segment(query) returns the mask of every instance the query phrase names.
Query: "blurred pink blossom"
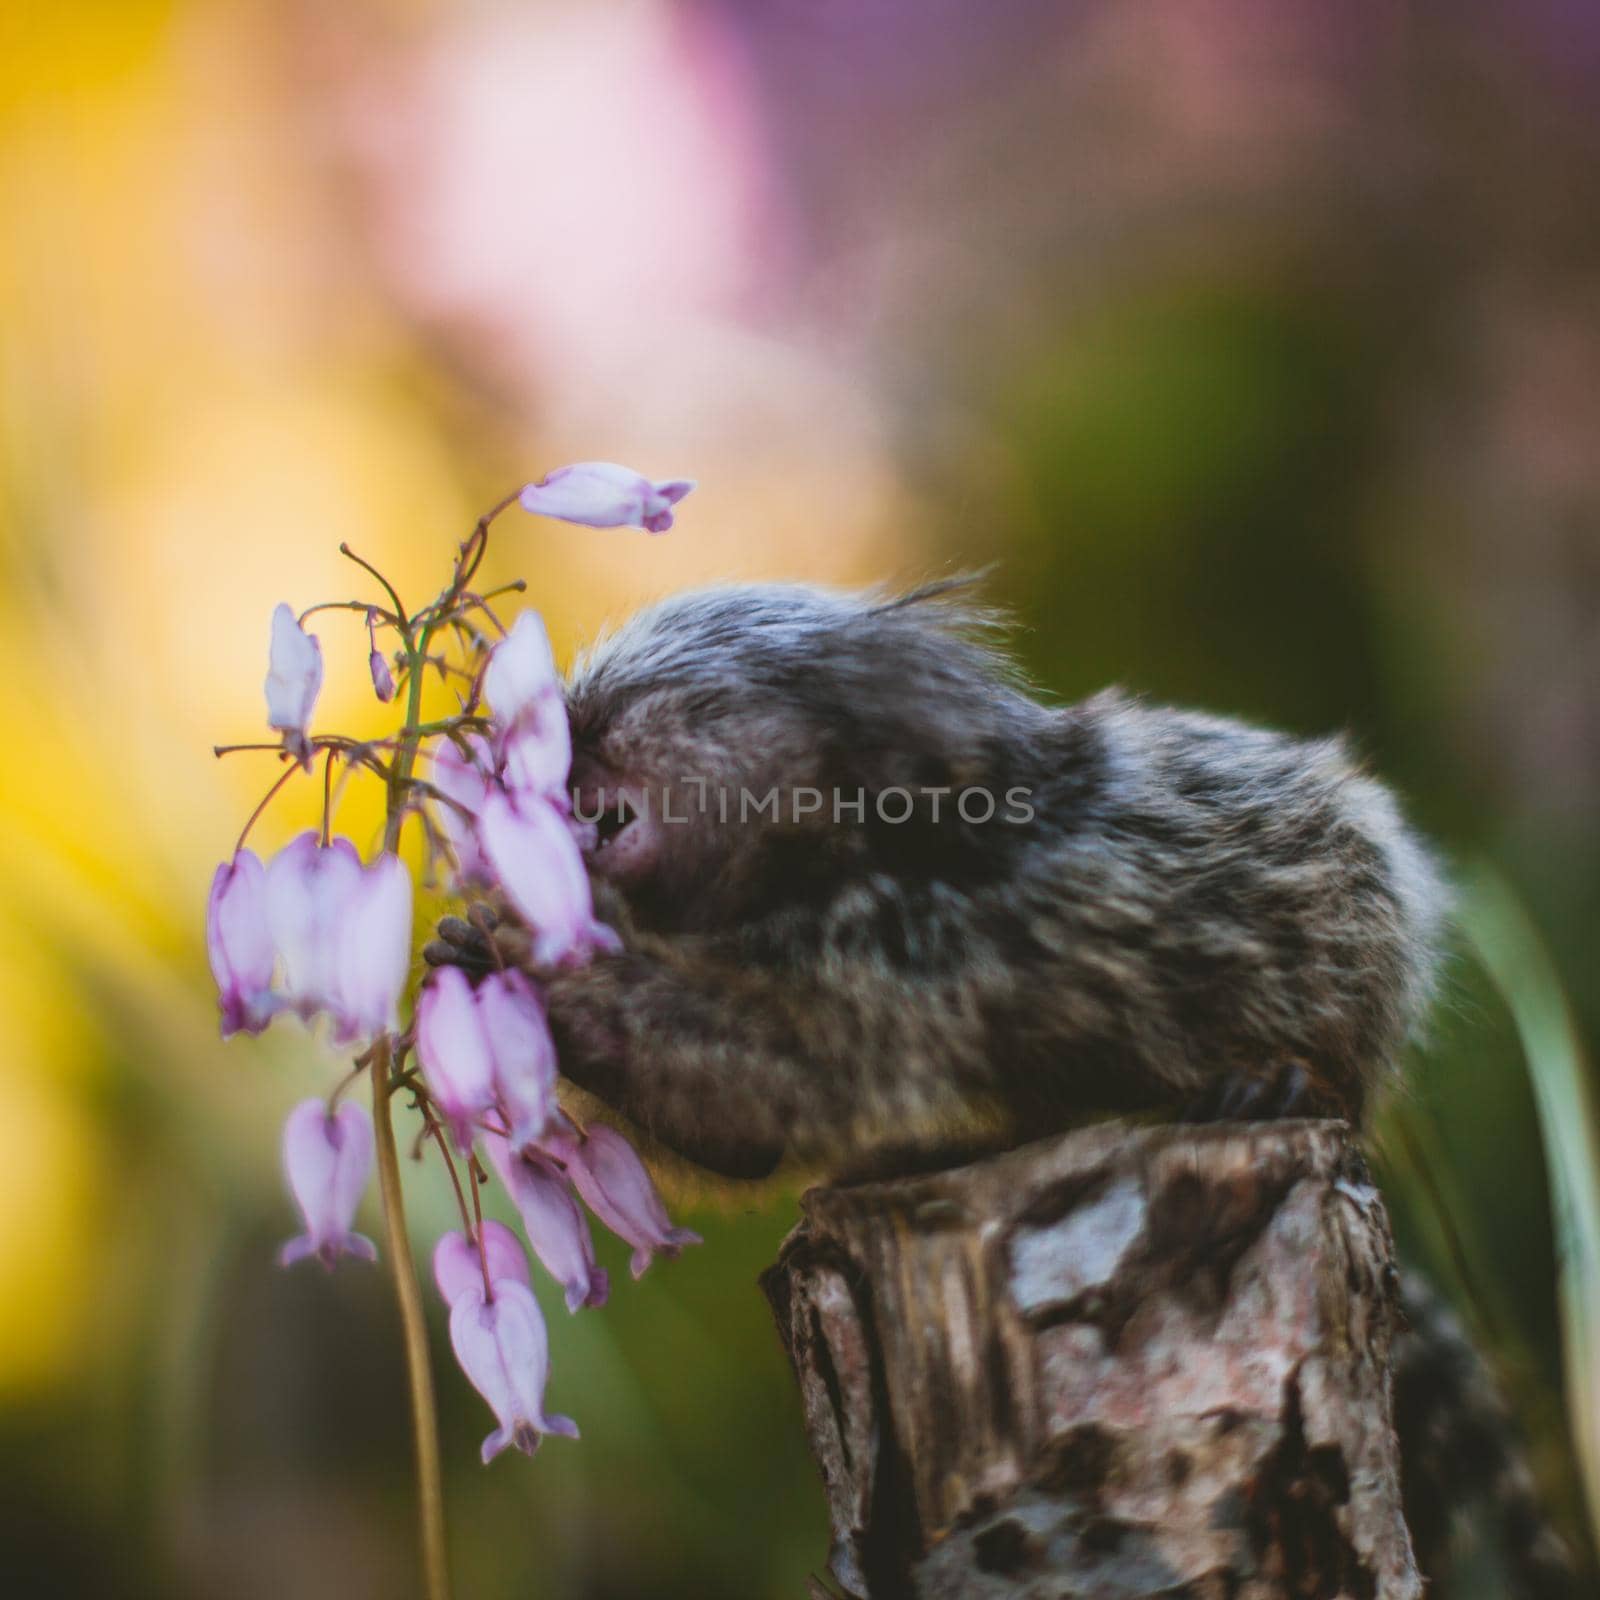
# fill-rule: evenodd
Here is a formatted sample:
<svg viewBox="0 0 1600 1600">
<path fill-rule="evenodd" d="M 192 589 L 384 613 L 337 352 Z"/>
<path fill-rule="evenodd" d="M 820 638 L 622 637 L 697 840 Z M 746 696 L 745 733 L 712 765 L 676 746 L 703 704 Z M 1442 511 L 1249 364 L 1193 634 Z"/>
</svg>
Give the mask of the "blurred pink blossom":
<svg viewBox="0 0 1600 1600">
<path fill-rule="evenodd" d="M 563 1286 L 568 1311 L 603 1305 L 608 1297 L 608 1274 L 596 1265 L 590 1228 L 560 1171 L 539 1156 L 517 1157 L 504 1139 L 489 1134 L 485 1142 L 489 1158 L 516 1205 L 529 1242 L 544 1268 Z"/>
<path fill-rule="evenodd" d="M 484 692 L 497 718 L 504 726 L 562 696 L 560 682 L 546 627 L 538 611 L 529 608 L 519 614 L 505 638 L 495 646 L 484 674 Z"/>
<path fill-rule="evenodd" d="M 506 638 L 494 648 L 484 675 L 484 691 L 497 720 L 495 748 L 502 767 L 502 782 L 515 795 L 538 795 L 564 808 L 568 805 L 564 787 L 571 763 L 570 731 L 559 679 L 545 626 L 537 611 L 525 610 L 519 615 Z"/>
<path fill-rule="evenodd" d="M 513 797 L 499 791 L 489 794 L 479 819 L 479 843 L 501 886 L 534 934 L 532 958 L 537 966 L 571 965 L 588 959 L 594 953 L 621 949 L 616 934 L 594 918 L 590 883 L 577 840 L 560 808 L 538 795 Z"/>
<path fill-rule="evenodd" d="M 651 480 L 626 467 L 599 461 L 580 463 L 560 468 L 522 489 L 518 500 L 527 512 L 598 528 L 624 526 L 640 528 L 655 535 L 668 531 L 674 523 L 673 508 L 695 489 L 695 480 Z"/>
<path fill-rule="evenodd" d="M 269 726 L 283 734 L 285 748 L 304 764 L 309 764 L 311 752 L 306 735 L 323 678 L 323 666 L 319 640 L 301 628 L 292 609 L 285 603 L 280 603 L 273 612 L 268 674 L 264 682 Z"/>
<path fill-rule="evenodd" d="M 511 1149 L 520 1151 L 544 1134 L 555 1108 L 556 1052 L 542 1004 L 529 979 L 517 970 L 489 974 L 477 989 L 477 1005 L 491 1048 L 498 1105 L 508 1121 Z"/>
<path fill-rule="evenodd" d="M 441 1237 L 434 1251 L 433 1262 L 435 1282 L 444 1301 L 452 1307 L 463 1292 L 473 1288 L 482 1293 L 485 1275 L 478 1245 L 461 1231 L 449 1231 Z M 509 1280 L 532 1286 L 524 1250 L 510 1229 L 492 1218 L 482 1222 L 483 1257 L 487 1262 L 487 1276 L 490 1283 Z"/>
<path fill-rule="evenodd" d="M 269 1024 L 279 1005 L 271 991 L 277 954 L 267 922 L 264 867 L 250 850 L 239 850 L 231 863 L 223 863 L 216 869 L 208 901 L 206 930 L 209 964 L 218 987 L 224 1039 L 239 1031 L 260 1034 Z"/>
<path fill-rule="evenodd" d="M 376 1248 L 368 1238 L 352 1231 L 354 1217 L 373 1168 L 374 1136 L 368 1112 L 347 1100 L 330 1116 L 326 1101 L 316 1097 L 299 1103 L 286 1118 L 283 1134 L 283 1160 L 287 1182 L 305 1221 L 306 1232 L 288 1241 L 280 1250 L 279 1263 L 284 1267 L 315 1255 L 330 1269 L 341 1254 L 368 1260 L 376 1259 Z"/>
<path fill-rule="evenodd" d="M 487 740 L 478 734 L 470 733 L 464 736 L 471 754 L 470 760 L 449 736 L 442 736 L 435 746 L 431 777 L 434 785 L 452 803 L 439 804 L 435 810 L 456 858 L 458 883 L 488 883 L 491 875 L 477 842 L 476 820 L 488 791 L 494 760 Z"/>
<path fill-rule="evenodd" d="M 553 371 L 569 395 L 574 385 L 615 396 L 620 371 L 652 372 L 665 345 L 687 343 L 690 325 L 736 306 L 773 275 L 788 226 L 766 147 L 759 93 L 736 30 L 713 14 L 650 6 L 618 11 L 560 3 L 535 8 L 495 7 L 446 12 L 398 59 L 368 47 L 361 74 L 341 86 L 332 128 L 357 176 L 378 264 L 406 309 L 458 336 L 469 359 L 496 367 L 532 400 Z"/>
<path fill-rule="evenodd" d="M 409 874 L 396 857 L 386 854 L 365 869 L 351 841 L 340 837 L 323 846 L 316 833 L 307 831 L 285 846 L 265 868 L 265 911 L 272 942 L 283 962 L 283 998 L 308 1023 L 320 1011 L 331 1016 L 334 1042 L 342 1044 L 392 1028 L 409 967 L 411 926 L 411 888 Z"/>
<path fill-rule="evenodd" d="M 492 1282 L 493 1298 L 486 1301 L 481 1284 L 463 1286 L 453 1304 L 450 1321 L 451 1342 L 462 1370 L 485 1399 L 501 1424 L 484 1439 L 481 1454 L 485 1465 L 512 1444 L 526 1454 L 533 1455 L 543 1434 L 552 1433 L 577 1439 L 578 1427 L 569 1417 L 545 1414 L 543 1395 L 548 1375 L 548 1344 L 544 1321 L 529 1287 L 509 1277 Z"/>
<path fill-rule="evenodd" d="M 416 1047 L 431 1095 L 449 1125 L 457 1147 L 464 1153 L 471 1149 L 477 1120 L 494 1104 L 496 1091 L 492 1045 L 476 997 L 465 974 L 458 967 L 445 967 L 437 971 L 418 999 L 415 1021 Z"/>
<path fill-rule="evenodd" d="M 344 914 L 338 948 L 336 1004 L 333 1035 L 335 1043 L 343 1044 L 397 1029 L 399 1000 L 411 965 L 412 887 L 408 870 L 394 854 L 384 853 L 365 868 Z"/>
<path fill-rule="evenodd" d="M 686 1245 L 702 1243 L 700 1236 L 686 1228 L 673 1226 L 643 1162 L 626 1137 L 604 1124 L 593 1124 L 584 1137 L 558 1136 L 545 1141 L 545 1148 L 564 1163 L 567 1174 L 583 1200 L 608 1229 L 634 1247 L 630 1267 L 635 1279 L 642 1275 L 656 1252 L 673 1257 Z"/>
<path fill-rule="evenodd" d="M 362 867 L 353 843 L 339 836 L 323 847 L 317 833 L 306 830 L 287 845 L 267 864 L 265 876 L 267 917 L 273 940 L 284 963 L 283 980 L 287 1001 L 308 1023 L 319 1011 L 336 1009 L 339 1002 L 338 972 L 346 919 L 360 889 Z"/>
</svg>

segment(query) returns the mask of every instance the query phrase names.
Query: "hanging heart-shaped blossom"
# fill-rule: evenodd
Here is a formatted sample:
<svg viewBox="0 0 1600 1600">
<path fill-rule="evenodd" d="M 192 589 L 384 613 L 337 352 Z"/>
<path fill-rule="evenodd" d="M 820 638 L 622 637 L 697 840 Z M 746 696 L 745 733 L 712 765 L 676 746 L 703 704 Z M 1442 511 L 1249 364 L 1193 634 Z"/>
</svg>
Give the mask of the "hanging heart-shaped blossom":
<svg viewBox="0 0 1600 1600">
<path fill-rule="evenodd" d="M 654 534 L 664 533 L 674 525 L 673 508 L 696 487 L 694 479 L 652 480 L 625 466 L 592 460 L 559 468 L 523 488 L 519 496 L 522 507 L 531 513 L 598 528 L 622 526 L 636 527 Z"/>
</svg>

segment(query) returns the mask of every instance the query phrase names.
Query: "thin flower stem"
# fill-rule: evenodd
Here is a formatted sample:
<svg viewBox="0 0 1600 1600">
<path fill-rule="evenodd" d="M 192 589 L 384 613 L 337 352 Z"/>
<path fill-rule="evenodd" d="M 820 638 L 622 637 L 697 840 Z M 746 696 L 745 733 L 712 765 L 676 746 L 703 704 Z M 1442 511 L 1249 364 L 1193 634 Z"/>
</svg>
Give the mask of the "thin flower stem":
<svg viewBox="0 0 1600 1600">
<path fill-rule="evenodd" d="M 468 537 L 460 547 L 451 583 L 435 601 L 412 619 L 413 627 L 420 627 L 419 650 L 425 653 L 431 634 L 456 611 L 485 553 L 489 530 L 494 521 L 517 501 L 521 490 L 514 490 L 480 517 Z"/>
<path fill-rule="evenodd" d="M 399 736 L 361 741 L 334 735 L 318 735 L 308 739 L 309 747 L 314 754 L 333 749 L 342 752 L 351 763 L 359 761 L 387 781 L 387 772 L 371 751 L 386 748 L 397 742 Z M 236 753 L 267 752 L 283 756 L 287 753 L 282 743 L 252 742 L 238 744 L 213 746 L 213 756 L 218 758 Z M 423 728 L 414 731 L 424 733 L 431 730 Z"/>
<path fill-rule="evenodd" d="M 394 1270 L 397 1303 L 403 1329 L 414 1429 L 424 1583 L 426 1600 L 449 1600 L 450 1590 L 446 1550 L 441 1458 L 425 1314 L 407 1233 L 402 1186 L 390 1104 L 391 1045 L 386 1035 L 374 1047 L 370 1069 L 379 1181 L 382 1197 L 387 1251 Z"/>
<path fill-rule="evenodd" d="M 463 595 L 463 615 L 467 610 L 477 609 L 482 611 L 489 619 L 499 634 L 503 636 L 508 632 L 494 611 L 487 602 L 489 597 L 469 592 Z M 492 592 L 497 595 L 506 592 L 508 588 L 515 588 L 520 592 L 526 585 L 519 584 L 514 586 L 507 586 Z"/>
<path fill-rule="evenodd" d="M 291 762 L 287 769 L 275 782 L 248 818 L 235 845 L 235 856 L 243 848 L 251 829 L 273 799 L 299 769 L 298 762 Z"/>
<path fill-rule="evenodd" d="M 526 592 L 527 584 L 525 579 L 519 578 L 487 591 L 480 595 L 470 597 L 473 604 L 481 606 L 485 601 L 513 592 L 520 593 Z"/>
<path fill-rule="evenodd" d="M 351 1070 L 338 1083 L 329 1095 L 327 1103 L 329 1117 L 332 1118 L 336 1111 L 340 1100 L 360 1077 L 365 1075 L 371 1059 L 371 1050 L 357 1057 Z"/>
<path fill-rule="evenodd" d="M 403 605 L 388 579 L 371 564 L 352 550 L 346 542 L 340 542 L 339 552 L 373 576 L 388 594 L 394 605 L 398 628 L 406 644 L 410 645 L 410 623 Z"/>
<path fill-rule="evenodd" d="M 383 624 L 400 628 L 402 620 L 382 607 L 376 607 L 370 601 L 350 600 L 348 601 L 324 602 L 307 608 L 300 613 L 297 619 L 302 628 L 307 618 L 315 614 L 335 609 L 351 610 L 375 614 Z"/>
<path fill-rule="evenodd" d="M 476 573 L 486 551 L 489 530 L 494 520 L 518 500 L 521 490 L 514 490 L 481 517 L 463 549 L 462 558 L 458 565 L 456 581 L 452 587 L 454 596 L 457 600 Z"/>
<path fill-rule="evenodd" d="M 468 1159 L 468 1175 L 471 1191 L 475 1226 L 472 1230 L 479 1257 L 484 1286 L 486 1304 L 491 1303 L 494 1298 L 488 1267 L 478 1170 L 476 1160 Z"/>
<path fill-rule="evenodd" d="M 425 1134 L 432 1137 L 443 1155 L 451 1182 L 454 1189 L 464 1228 L 470 1235 L 473 1229 L 472 1214 L 468 1207 L 465 1192 L 458 1174 L 453 1156 L 448 1146 L 443 1127 L 431 1113 L 424 1108 Z"/>
<path fill-rule="evenodd" d="M 332 776 L 336 750 L 331 746 L 327 749 L 324 778 L 324 797 L 322 831 L 322 845 L 326 848 L 330 845 L 333 802 L 333 793 Z"/>
<path fill-rule="evenodd" d="M 408 686 L 404 729 L 399 738 L 393 761 L 389 770 L 387 801 L 387 819 L 384 838 L 384 851 L 397 852 L 402 827 L 408 808 L 407 798 L 418 745 L 423 676 L 414 658 Z M 426 650 L 426 633 L 419 649 Z"/>
<path fill-rule="evenodd" d="M 419 737 L 423 737 L 465 729 L 471 731 L 489 727 L 490 718 L 485 715 L 466 714 L 419 725 L 415 731 Z"/>
<path fill-rule="evenodd" d="M 219 758 L 229 754 L 244 752 L 272 752 L 280 755 L 284 754 L 284 747 L 281 740 L 276 742 L 256 742 L 227 745 L 213 745 L 213 756 Z"/>
</svg>

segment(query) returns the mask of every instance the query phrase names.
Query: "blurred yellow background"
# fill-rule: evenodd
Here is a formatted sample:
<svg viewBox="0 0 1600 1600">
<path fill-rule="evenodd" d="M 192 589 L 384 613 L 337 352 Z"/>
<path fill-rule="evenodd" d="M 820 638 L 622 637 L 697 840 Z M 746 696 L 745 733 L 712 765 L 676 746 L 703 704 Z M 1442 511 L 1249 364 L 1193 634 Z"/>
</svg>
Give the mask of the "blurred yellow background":
<svg viewBox="0 0 1600 1600">
<path fill-rule="evenodd" d="M 509 518 L 495 535 L 493 579 L 524 575 L 563 652 L 648 596 L 722 575 L 894 580 L 992 561 L 1031 669 L 1062 696 L 1108 682 L 1310 730 L 1346 726 L 1457 859 L 1492 861 L 1533 911 L 1584 1040 L 1596 1038 L 1600 759 L 1600 25 L 1578 5 L 924 0 L 800 6 L 654 0 L 618 4 L 107 0 L 0 11 L 0 660 L 8 736 L 0 765 L 0 1068 L 8 1151 L 0 1181 L 0 1563 L 27 1596 L 402 1596 L 415 1592 L 399 1343 L 377 1274 L 277 1275 L 271 1254 L 293 1225 L 276 1175 L 279 1119 L 336 1062 L 293 1025 L 222 1048 L 200 932 L 208 877 L 273 773 L 211 744 L 259 737 L 270 609 L 362 594 L 340 539 L 425 599 L 479 510 L 557 463 L 598 456 L 702 484 L 661 540 Z M 703 1205 L 707 1245 L 576 1320 L 551 1309 L 555 1405 L 579 1417 L 585 1441 L 480 1470 L 480 1403 L 440 1361 L 462 1594 L 792 1596 L 825 1557 L 825 1521 L 785 1368 L 753 1282 L 793 1215 L 772 1197 Z M 1409 1106 L 1477 1260 L 1474 1316 L 1503 1346 L 1543 1470 L 1571 1515 L 1578 1499 L 1563 1411 L 1546 1172 L 1519 1037 L 1501 1000 L 1466 956 Z M 334 614 L 318 624 L 330 667 L 320 726 L 375 728 L 360 621 Z M 1402 1236 L 1426 1257 L 1440 1234 L 1401 1162 L 1391 1173 Z M 446 1221 L 432 1170 L 411 1180 L 420 1238 Z M 311 785 L 262 824 L 270 846 L 312 815 Z M 377 815 L 353 790 L 347 828 Z"/>
</svg>

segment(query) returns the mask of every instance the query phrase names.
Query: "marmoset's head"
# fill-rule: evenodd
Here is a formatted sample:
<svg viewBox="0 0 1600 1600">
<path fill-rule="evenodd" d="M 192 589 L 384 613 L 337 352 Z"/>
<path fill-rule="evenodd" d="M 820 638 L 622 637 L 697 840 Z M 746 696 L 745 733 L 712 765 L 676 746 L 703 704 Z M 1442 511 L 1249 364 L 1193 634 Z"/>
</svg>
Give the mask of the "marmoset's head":
<svg viewBox="0 0 1600 1600">
<path fill-rule="evenodd" d="M 688 900 L 709 916 L 725 917 L 741 899 L 771 887 L 772 875 L 804 873 L 823 890 L 831 866 L 859 865 L 878 850 L 904 851 L 929 815 L 928 794 L 944 793 L 942 818 L 955 816 L 950 795 L 978 785 L 1003 793 L 1052 715 L 1024 693 L 1008 661 L 992 645 L 993 619 L 963 601 L 964 579 L 894 597 L 789 584 L 732 585 L 675 595 L 639 613 L 579 659 L 567 690 L 574 751 L 572 783 L 579 816 L 598 820 L 590 867 L 658 915 L 678 923 L 689 917 Z M 878 816 L 877 797 L 906 790 L 914 811 L 891 828 Z"/>
</svg>

